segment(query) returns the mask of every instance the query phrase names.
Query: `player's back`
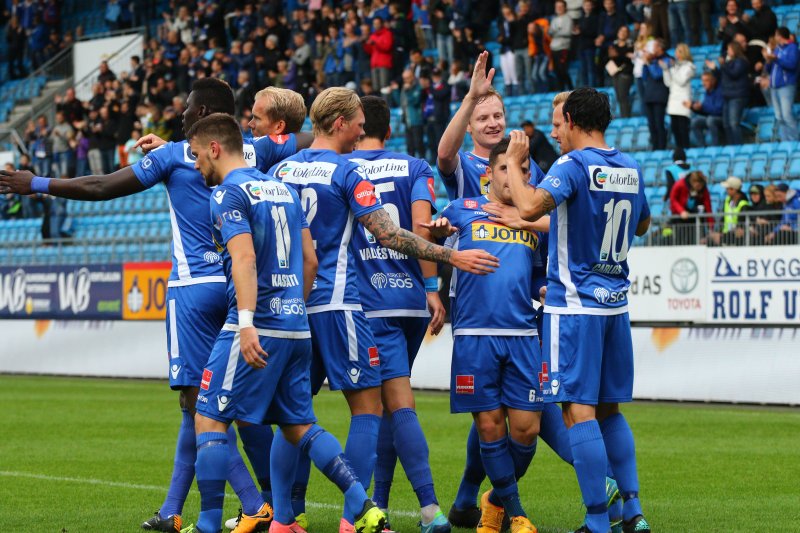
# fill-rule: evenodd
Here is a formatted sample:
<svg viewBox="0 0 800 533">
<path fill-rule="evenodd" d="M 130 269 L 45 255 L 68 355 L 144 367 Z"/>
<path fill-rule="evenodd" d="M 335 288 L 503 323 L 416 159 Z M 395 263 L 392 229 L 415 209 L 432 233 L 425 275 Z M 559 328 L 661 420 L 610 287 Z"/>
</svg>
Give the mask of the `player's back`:
<svg viewBox="0 0 800 533">
<path fill-rule="evenodd" d="M 541 186 L 552 194 L 558 206 L 551 214 L 550 245 L 546 310 L 553 313 L 612 314 L 624 312 L 627 308 L 628 272 L 627 256 L 639 222 L 649 216 L 640 167 L 632 158 L 614 149 L 585 148 L 563 156 L 553 165 Z"/>
<path fill-rule="evenodd" d="M 331 150 L 305 149 L 288 158 L 271 169 L 268 173 L 296 190 L 299 196 L 313 237 L 319 263 L 315 284 L 307 303 L 310 312 L 334 310 L 360 309 L 360 300 L 353 258 L 349 247 L 354 229 L 356 218 L 380 208 L 374 192 L 374 187 L 357 164 L 349 161 Z"/>
<path fill-rule="evenodd" d="M 362 224 L 357 224 L 351 246 L 355 258 L 363 311 L 402 310 L 416 311 L 419 316 L 428 316 L 423 277 L 418 260 L 382 246 Z M 428 202 L 435 212 L 435 196 L 432 170 L 425 161 L 404 154 L 383 150 L 354 151 L 347 158 L 360 165 L 375 187 L 375 192 L 386 212 L 399 227 L 413 232 L 412 203 L 422 200 Z"/>
<path fill-rule="evenodd" d="M 537 234 L 522 230 L 515 230 L 490 220 L 483 207 L 489 200 L 486 196 L 456 200 L 446 207 L 442 213 L 458 231 L 457 248 L 461 250 L 474 249 L 486 250 L 499 259 L 501 267 L 489 276 L 481 276 L 459 271 L 456 295 L 459 312 L 455 314 L 453 328 L 456 334 L 487 335 L 532 334 L 535 330 L 534 309 L 532 304 L 533 292 L 533 270 L 535 254 L 539 239 Z"/>
<path fill-rule="evenodd" d="M 151 152 L 131 167 L 141 183 L 148 188 L 163 182 L 167 192 L 173 241 L 172 246 L 173 266 L 169 282 L 170 286 L 180 286 L 206 282 L 225 282 L 220 259 L 211 240 L 211 226 L 208 214 L 208 207 L 212 189 L 206 185 L 204 178 L 195 168 L 196 160 L 187 141 L 168 143 Z M 249 166 L 268 167 L 294 152 L 296 144 L 293 135 L 285 139 L 281 137 L 278 142 L 272 137 L 259 138 L 243 145 L 243 156 Z"/>
<path fill-rule="evenodd" d="M 303 293 L 303 269 L 302 230 L 305 220 L 299 200 L 295 192 L 281 182 L 267 177 L 255 169 L 241 169 L 231 172 L 213 194 L 211 202 L 211 211 L 214 222 L 214 239 L 222 253 L 225 273 L 228 280 L 228 296 L 229 308 L 226 323 L 238 324 L 238 313 L 235 289 L 231 273 L 231 259 L 226 247 L 220 245 L 239 234 L 249 233 L 252 237 L 255 254 L 258 285 L 258 297 L 254 323 L 257 328 L 285 331 L 304 331 L 308 329 Z"/>
</svg>

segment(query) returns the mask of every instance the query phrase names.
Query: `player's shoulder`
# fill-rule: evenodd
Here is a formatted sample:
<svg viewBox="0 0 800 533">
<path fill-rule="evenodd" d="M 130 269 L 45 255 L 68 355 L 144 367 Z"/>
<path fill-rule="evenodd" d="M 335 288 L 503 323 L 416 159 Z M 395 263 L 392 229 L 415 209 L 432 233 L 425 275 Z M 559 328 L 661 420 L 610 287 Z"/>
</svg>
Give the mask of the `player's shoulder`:
<svg viewBox="0 0 800 533">
<path fill-rule="evenodd" d="M 286 183 L 304 185 L 317 183 L 327 185 L 351 163 L 341 156 L 330 151 L 317 151 L 303 150 L 281 161 L 270 170 L 270 175 Z M 352 163 L 353 168 L 358 166 Z"/>
</svg>

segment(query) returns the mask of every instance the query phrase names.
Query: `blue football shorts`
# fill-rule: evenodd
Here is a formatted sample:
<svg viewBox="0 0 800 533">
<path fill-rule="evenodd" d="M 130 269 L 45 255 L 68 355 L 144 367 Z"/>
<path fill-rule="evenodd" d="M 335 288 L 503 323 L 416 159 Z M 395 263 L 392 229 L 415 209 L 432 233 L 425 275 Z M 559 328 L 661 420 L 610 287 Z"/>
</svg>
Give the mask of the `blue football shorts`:
<svg viewBox="0 0 800 533">
<path fill-rule="evenodd" d="M 167 316 L 166 321 L 169 382 L 172 389 L 179 389 L 187 387 L 199 387 L 203 370 L 213 349 L 217 336 L 225 322 L 228 306 L 225 283 L 205 283 L 201 284 L 167 288 Z"/>
<path fill-rule="evenodd" d="M 359 390 L 381 386 L 381 359 L 368 322 L 362 311 L 340 311 L 336 310 L 309 314 L 308 318 L 311 331 L 314 361 L 312 365 L 312 390 L 316 395 L 326 376 L 331 390 Z"/>
<path fill-rule="evenodd" d="M 237 419 L 256 424 L 277 424 L 281 425 L 308 424 L 317 421 L 313 411 L 310 380 L 311 340 L 307 338 L 300 339 L 259 336 L 260 344 L 267 353 L 267 366 L 262 369 L 255 369 L 249 366 L 241 355 L 238 331 L 223 330 L 219 334 L 211 356 L 203 373 L 197 404 L 197 412 L 209 418 L 227 423 Z"/>
<path fill-rule="evenodd" d="M 504 407 L 528 411 L 541 411 L 544 406 L 542 395 L 540 391 L 537 373 L 541 363 L 541 351 L 538 336 L 513 336 L 457 335 L 454 339 L 451 373 L 451 413 L 473 413 L 490 411 Z"/>
<path fill-rule="evenodd" d="M 571 315 L 544 313 L 544 324 L 545 337 L 543 345 L 542 387 L 546 402 L 572 402 L 585 405 L 595 405 L 602 403 L 630 402 L 632 398 L 633 382 L 633 351 L 629 315 L 625 313 L 607 316 L 589 315 Z"/>
<path fill-rule="evenodd" d="M 426 317 L 376 317 L 367 319 L 380 355 L 381 376 L 383 381 L 401 377 L 409 377 L 413 363 L 426 334 L 430 318 Z"/>
</svg>

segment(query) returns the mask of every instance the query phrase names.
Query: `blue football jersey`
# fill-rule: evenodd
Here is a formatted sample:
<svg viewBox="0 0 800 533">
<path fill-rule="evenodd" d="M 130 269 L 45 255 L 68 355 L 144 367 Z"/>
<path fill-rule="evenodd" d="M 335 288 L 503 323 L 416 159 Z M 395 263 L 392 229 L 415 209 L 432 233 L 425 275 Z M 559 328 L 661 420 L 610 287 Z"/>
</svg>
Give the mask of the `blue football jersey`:
<svg viewBox="0 0 800 533">
<path fill-rule="evenodd" d="M 536 335 L 535 316 L 532 300 L 539 297 L 533 294 L 533 285 L 535 252 L 539 243 L 539 234 L 521 230 L 515 230 L 490 220 L 489 214 L 481 208 L 490 201 L 486 196 L 455 200 L 441 212 L 458 231 L 455 247 L 460 250 L 479 249 L 486 250 L 500 260 L 500 268 L 493 273 L 485 276 L 476 275 L 465 272 L 458 272 L 457 296 L 458 310 L 454 317 L 453 330 L 455 335 L 504 335 L 509 336 Z"/>
<path fill-rule="evenodd" d="M 228 312 L 226 324 L 238 324 L 238 312 L 235 287 L 231 273 L 232 264 L 227 248 L 228 242 L 237 235 L 248 233 L 252 236 L 255 254 L 258 285 L 258 296 L 253 322 L 256 328 L 275 331 L 309 331 L 303 292 L 303 266 L 302 229 L 307 226 L 300 202 L 295 192 L 281 182 L 268 178 L 256 169 L 236 169 L 228 174 L 212 195 L 210 201 L 214 240 L 223 259 L 224 270 L 227 281 Z"/>
<path fill-rule="evenodd" d="M 357 224 L 351 245 L 355 256 L 362 306 L 368 317 L 395 316 L 429 316 L 422 272 L 418 260 L 382 246 L 362 224 Z M 411 205 L 417 201 L 426 201 L 434 211 L 435 196 L 432 170 L 427 162 L 404 154 L 382 150 L 354 151 L 348 158 L 361 166 L 372 183 L 383 207 L 398 226 L 413 232 Z"/>
<path fill-rule="evenodd" d="M 459 198 L 470 198 L 488 194 L 489 183 L 486 172 L 489 160 L 478 156 L 470 152 L 459 151 L 455 171 L 449 176 L 440 171 L 450 202 Z M 544 178 L 544 174 L 535 162 L 531 159 L 531 183 L 539 183 Z"/>
<path fill-rule="evenodd" d="M 350 247 L 356 219 L 381 208 L 373 185 L 359 166 L 331 150 L 305 149 L 288 158 L 271 169 L 268 173 L 296 190 L 301 199 L 304 211 L 313 237 L 319 265 L 314 287 L 307 303 L 309 313 L 336 310 L 362 310 L 354 261 Z"/>
<path fill-rule="evenodd" d="M 608 315 L 627 312 L 627 293 L 629 286 L 627 257 L 638 223 L 650 216 L 640 167 L 632 158 L 613 149 L 589 148 L 571 152 L 557 160 L 540 186 L 552 195 L 558 208 L 551 213 L 548 276 L 548 288 L 545 311 L 551 313 Z"/>
<path fill-rule="evenodd" d="M 208 215 L 208 205 L 212 189 L 206 186 L 204 178 L 195 168 L 195 160 L 187 140 L 176 143 L 170 142 L 151 152 L 131 167 L 144 187 L 150 188 L 162 182 L 166 185 L 172 231 L 172 269 L 169 280 L 169 286 L 180 286 L 211 282 L 225 282 L 220 258 L 211 239 L 211 226 Z M 245 144 L 243 154 L 248 165 L 264 170 L 296 151 L 296 139 L 292 136 L 282 136 L 277 140 L 273 137 L 264 137 L 254 140 L 252 144 Z"/>
</svg>

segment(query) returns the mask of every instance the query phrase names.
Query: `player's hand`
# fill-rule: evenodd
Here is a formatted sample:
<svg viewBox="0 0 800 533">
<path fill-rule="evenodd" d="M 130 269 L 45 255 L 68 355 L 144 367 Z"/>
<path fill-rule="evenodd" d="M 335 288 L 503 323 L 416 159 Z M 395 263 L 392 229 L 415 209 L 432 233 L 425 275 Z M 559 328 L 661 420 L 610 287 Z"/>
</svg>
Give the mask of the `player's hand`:
<svg viewBox="0 0 800 533">
<path fill-rule="evenodd" d="M 0 193 L 4 194 L 9 193 L 13 193 L 23 195 L 27 195 L 32 194 L 31 186 L 31 182 L 34 175 L 31 171 L 22 170 L 12 171 L 0 170 Z"/>
<path fill-rule="evenodd" d="M 546 286 L 542 286 L 539 291 L 539 300 L 541 304 L 541 305 L 545 305 L 546 294 L 547 292 L 547 288 Z"/>
<path fill-rule="evenodd" d="M 167 143 L 167 142 L 154 134 L 150 133 L 142 137 L 135 143 L 134 148 L 141 148 L 144 153 L 148 153 L 153 150 Z"/>
<path fill-rule="evenodd" d="M 485 275 L 493 272 L 500 266 L 499 259 L 484 250 L 474 249 L 469 250 L 459 250 L 453 251 L 450 260 L 450 264 L 454 267 L 466 272 L 478 275 Z"/>
<path fill-rule="evenodd" d="M 266 359 L 268 355 L 261 345 L 259 339 L 257 331 L 254 327 L 240 328 L 240 350 L 247 364 L 253 368 L 258 369 L 262 369 L 267 366 Z"/>
<path fill-rule="evenodd" d="M 426 294 L 428 309 L 431 314 L 430 329 L 432 335 L 438 335 L 443 327 L 445 318 L 445 309 L 438 292 L 430 292 Z"/>
<path fill-rule="evenodd" d="M 526 222 L 520 217 L 518 209 L 516 207 L 496 202 L 490 202 L 483 205 L 483 210 L 490 214 L 490 220 L 504 225 L 510 228 L 519 230 L 524 229 Z"/>
<path fill-rule="evenodd" d="M 470 88 L 467 97 L 477 101 L 479 99 L 487 95 L 492 85 L 492 81 L 495 74 L 495 69 L 491 68 L 487 75 L 486 68 L 489 55 L 488 51 L 483 51 L 478 57 L 475 64 L 470 84 Z"/>
<path fill-rule="evenodd" d="M 530 159 L 530 140 L 523 130 L 513 130 L 510 134 L 510 142 L 506 153 L 507 161 L 516 163 L 521 166 L 526 161 Z"/>
<path fill-rule="evenodd" d="M 429 223 L 420 223 L 420 226 L 429 229 L 432 235 L 436 239 L 440 239 L 448 237 L 457 232 L 456 228 L 451 225 L 446 217 L 441 217 Z"/>
</svg>

